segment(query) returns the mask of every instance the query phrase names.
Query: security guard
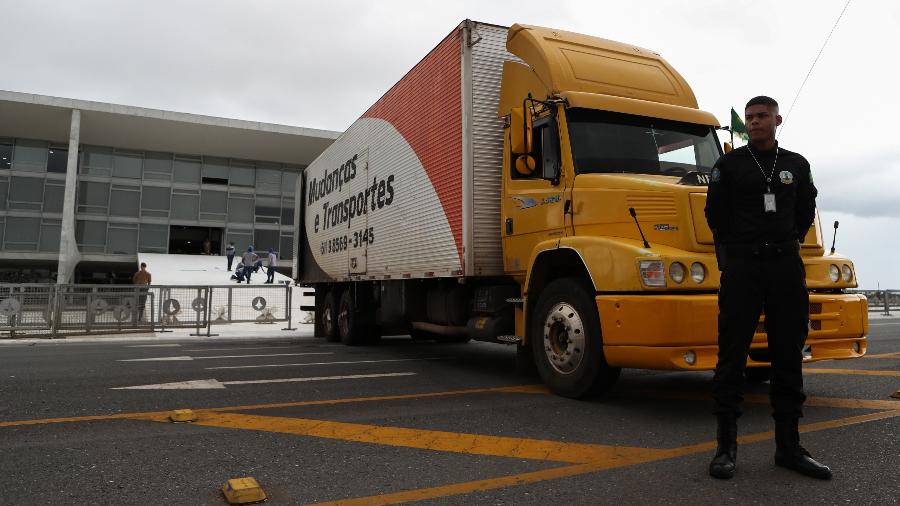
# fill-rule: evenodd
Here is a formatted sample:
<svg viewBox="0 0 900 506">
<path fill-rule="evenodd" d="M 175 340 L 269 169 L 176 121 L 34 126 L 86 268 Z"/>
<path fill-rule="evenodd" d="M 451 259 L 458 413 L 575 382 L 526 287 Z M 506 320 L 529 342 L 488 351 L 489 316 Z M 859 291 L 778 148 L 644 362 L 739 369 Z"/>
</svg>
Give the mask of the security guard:
<svg viewBox="0 0 900 506">
<path fill-rule="evenodd" d="M 802 375 L 802 352 L 808 332 L 809 299 L 799 246 L 814 221 L 816 191 L 807 160 L 802 156 L 779 147 L 775 137 L 776 128 L 782 121 L 776 100 L 760 95 L 750 100 L 744 109 L 750 144 L 724 155 L 716 163 L 711 174 L 706 209 L 707 221 L 713 233 L 721 276 L 718 325 L 718 361 L 714 377 L 713 394 L 718 422 L 716 454 L 709 467 L 710 476 L 729 480 L 735 473 L 737 419 L 740 415 L 746 361 L 761 312 L 765 314 L 765 327 L 772 370 L 770 396 L 776 431 L 775 464 L 820 479 L 831 479 L 831 469 L 813 460 L 799 442 L 798 424 L 805 398 Z"/>
</svg>

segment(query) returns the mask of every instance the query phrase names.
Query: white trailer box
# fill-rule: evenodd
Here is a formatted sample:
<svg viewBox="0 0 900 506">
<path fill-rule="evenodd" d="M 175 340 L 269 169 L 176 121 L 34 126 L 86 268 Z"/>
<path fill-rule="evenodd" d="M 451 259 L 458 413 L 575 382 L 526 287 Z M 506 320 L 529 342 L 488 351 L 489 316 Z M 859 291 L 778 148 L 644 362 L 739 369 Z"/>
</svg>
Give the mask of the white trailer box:
<svg viewBox="0 0 900 506">
<path fill-rule="evenodd" d="M 503 61 L 518 59 L 505 50 L 508 28 L 466 21 L 444 39 L 311 164 L 298 181 L 295 222 L 297 246 L 293 277 L 304 282 L 322 282 L 358 279 L 390 279 L 502 275 L 500 206 L 503 124 L 497 114 Z"/>
</svg>

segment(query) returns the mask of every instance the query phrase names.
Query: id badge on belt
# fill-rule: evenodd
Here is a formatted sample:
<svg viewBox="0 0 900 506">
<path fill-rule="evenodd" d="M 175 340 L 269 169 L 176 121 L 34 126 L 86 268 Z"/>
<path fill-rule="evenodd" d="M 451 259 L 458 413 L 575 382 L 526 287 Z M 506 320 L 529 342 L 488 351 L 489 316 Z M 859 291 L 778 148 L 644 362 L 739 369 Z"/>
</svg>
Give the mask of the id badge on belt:
<svg viewBox="0 0 900 506">
<path fill-rule="evenodd" d="M 764 208 L 765 212 L 770 213 L 776 212 L 776 201 L 774 193 L 768 192 L 763 195 Z"/>
</svg>

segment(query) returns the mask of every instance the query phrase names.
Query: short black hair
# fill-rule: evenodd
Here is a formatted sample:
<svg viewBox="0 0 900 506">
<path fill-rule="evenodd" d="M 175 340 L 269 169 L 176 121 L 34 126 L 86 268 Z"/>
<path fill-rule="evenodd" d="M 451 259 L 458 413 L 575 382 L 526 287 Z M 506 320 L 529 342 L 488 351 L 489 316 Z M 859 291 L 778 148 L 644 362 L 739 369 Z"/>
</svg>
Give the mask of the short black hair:
<svg viewBox="0 0 900 506">
<path fill-rule="evenodd" d="M 147 264 L 145 263 L 141 263 L 140 266 L 142 268 L 146 268 L 147 266 Z"/>
<path fill-rule="evenodd" d="M 779 105 L 778 105 L 777 101 L 770 97 L 766 96 L 756 96 L 748 101 L 746 105 L 745 104 L 745 109 L 755 105 L 764 105 L 770 108 L 778 109 Z"/>
</svg>

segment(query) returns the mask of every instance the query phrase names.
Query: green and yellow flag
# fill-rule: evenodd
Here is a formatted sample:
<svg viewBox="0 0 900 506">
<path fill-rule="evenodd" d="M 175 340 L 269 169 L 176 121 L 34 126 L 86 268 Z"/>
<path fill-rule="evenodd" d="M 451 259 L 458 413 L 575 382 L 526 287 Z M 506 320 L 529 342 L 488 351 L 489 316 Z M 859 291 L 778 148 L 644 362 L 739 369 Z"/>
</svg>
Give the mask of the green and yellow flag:
<svg viewBox="0 0 900 506">
<path fill-rule="evenodd" d="M 749 139 L 747 130 L 744 122 L 737 112 L 732 107 L 731 112 L 731 131 L 739 137 L 746 143 Z"/>
</svg>

